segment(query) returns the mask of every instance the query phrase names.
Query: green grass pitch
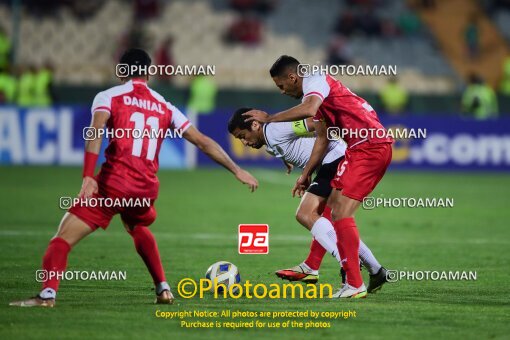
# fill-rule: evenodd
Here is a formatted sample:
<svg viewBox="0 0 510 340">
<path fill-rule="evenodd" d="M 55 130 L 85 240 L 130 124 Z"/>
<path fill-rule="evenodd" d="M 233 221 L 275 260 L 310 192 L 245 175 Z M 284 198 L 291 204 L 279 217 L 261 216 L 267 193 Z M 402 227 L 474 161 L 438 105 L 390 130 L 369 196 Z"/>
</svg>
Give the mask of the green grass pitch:
<svg viewBox="0 0 510 340">
<path fill-rule="evenodd" d="M 34 295 L 39 287 L 34 278 L 48 241 L 55 232 L 63 212 L 58 207 L 59 196 L 76 196 L 81 182 L 79 168 L 43 167 L 2 167 L 0 171 L 0 210 L 1 214 L 0 231 L 1 267 L 0 335 L 1 339 L 44 338 L 145 338 L 245 338 L 259 336 L 266 338 L 362 339 L 381 338 L 508 338 L 510 316 L 510 259 L 509 200 L 510 176 L 506 174 L 481 173 L 477 174 L 443 173 L 389 172 L 378 187 L 373 196 L 454 197 L 455 207 L 439 209 L 379 208 L 371 211 L 359 210 L 357 220 L 361 236 L 384 266 L 402 270 L 477 270 L 477 281 L 404 281 L 385 285 L 379 293 L 359 301 L 222 299 L 216 300 L 209 296 L 187 300 L 178 297 L 173 306 L 153 306 L 152 283 L 144 265 L 136 253 L 131 239 L 116 216 L 106 232 L 99 230 L 72 250 L 68 265 L 69 270 L 122 270 L 127 272 L 127 281 L 70 281 L 61 283 L 56 309 L 19 309 L 7 306 L 9 301 Z M 228 173 L 220 169 L 202 169 L 195 171 L 160 171 L 160 197 L 156 203 L 158 218 L 151 228 L 155 233 L 170 284 L 174 286 L 184 277 L 201 278 L 209 265 L 220 260 L 229 260 L 239 267 L 243 280 L 259 283 L 283 283 L 272 274 L 277 269 L 297 264 L 307 255 L 310 239 L 309 233 L 295 222 L 293 215 L 299 201 L 289 196 L 296 175 L 286 176 L 283 171 L 253 170 L 260 181 L 260 189 L 252 195 Z M 328 311 L 355 310 L 358 317 L 331 321 L 331 329 L 183 329 L 178 320 L 157 319 L 154 314 L 157 309 L 164 311 L 193 310 L 290 311 L 301 310 Z M 270 253 L 266 255 L 238 255 L 237 250 L 237 226 L 241 223 L 266 223 L 270 225 Z M 328 255 L 321 268 L 321 282 L 338 285 L 338 265 Z"/>
</svg>

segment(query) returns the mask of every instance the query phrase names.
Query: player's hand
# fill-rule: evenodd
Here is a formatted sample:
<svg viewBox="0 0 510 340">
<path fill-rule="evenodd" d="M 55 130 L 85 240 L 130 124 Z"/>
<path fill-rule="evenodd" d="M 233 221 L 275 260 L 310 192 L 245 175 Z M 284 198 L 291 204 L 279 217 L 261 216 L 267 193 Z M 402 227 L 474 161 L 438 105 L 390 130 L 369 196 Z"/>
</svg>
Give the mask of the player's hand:
<svg viewBox="0 0 510 340">
<path fill-rule="evenodd" d="M 238 169 L 240 170 L 235 173 L 235 177 L 241 182 L 248 185 L 252 193 L 253 192 L 258 188 L 258 183 L 257 179 L 248 172 L 242 169 Z"/>
<path fill-rule="evenodd" d="M 288 175 L 290 175 L 293 170 L 294 166 L 292 164 L 285 162 L 286 170 L 287 168 L 286 173 Z"/>
<path fill-rule="evenodd" d="M 296 181 L 296 182 L 293 189 L 292 190 L 292 195 L 294 198 L 297 194 L 299 196 L 297 197 L 302 197 L 306 191 L 310 184 L 310 177 L 302 174 Z"/>
<path fill-rule="evenodd" d="M 269 114 L 263 111 L 259 110 L 251 110 L 247 112 L 242 115 L 246 117 L 245 122 L 256 121 L 258 121 L 262 123 L 266 123 L 269 122 Z"/>
<path fill-rule="evenodd" d="M 93 194 L 97 194 L 98 192 L 98 185 L 95 179 L 87 176 L 83 178 L 83 181 L 81 189 L 79 195 L 80 198 L 88 198 L 92 197 Z"/>
</svg>

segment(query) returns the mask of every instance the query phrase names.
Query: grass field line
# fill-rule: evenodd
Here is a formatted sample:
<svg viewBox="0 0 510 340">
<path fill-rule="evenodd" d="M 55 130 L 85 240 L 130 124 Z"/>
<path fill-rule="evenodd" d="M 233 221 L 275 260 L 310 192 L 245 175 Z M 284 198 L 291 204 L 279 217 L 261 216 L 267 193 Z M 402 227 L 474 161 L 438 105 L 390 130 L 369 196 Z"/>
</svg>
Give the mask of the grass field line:
<svg viewBox="0 0 510 340">
<path fill-rule="evenodd" d="M 510 240 L 506 239 L 482 239 L 478 238 L 464 239 L 451 239 L 429 240 L 401 238 L 403 239 L 398 239 L 386 240 L 385 243 L 402 244 L 470 244 L 474 245 L 485 244 L 499 244 L 506 245 L 510 244 Z M 209 240 L 236 240 L 238 237 L 236 233 L 231 234 L 219 233 L 179 233 L 160 231 L 154 231 L 156 238 L 167 239 L 182 239 Z M 17 237 L 21 236 L 36 237 L 43 236 L 50 237 L 54 235 L 54 231 L 28 230 L 23 230 L 5 229 L 0 231 L 0 236 L 11 237 Z M 302 242 L 311 240 L 311 237 L 307 235 L 285 234 L 270 234 L 270 240 L 277 241 Z M 92 237 L 126 237 L 126 232 L 110 231 L 104 232 L 100 231 L 99 233 L 94 233 Z"/>
</svg>

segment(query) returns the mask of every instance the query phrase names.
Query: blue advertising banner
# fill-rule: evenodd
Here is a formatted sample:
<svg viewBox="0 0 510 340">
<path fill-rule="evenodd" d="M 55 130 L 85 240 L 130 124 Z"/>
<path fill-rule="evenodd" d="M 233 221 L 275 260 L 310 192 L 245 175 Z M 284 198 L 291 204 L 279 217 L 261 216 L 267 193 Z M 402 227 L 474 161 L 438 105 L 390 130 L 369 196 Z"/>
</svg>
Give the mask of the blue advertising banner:
<svg viewBox="0 0 510 340">
<path fill-rule="evenodd" d="M 435 117 L 382 117 L 383 124 L 397 134 L 396 129 L 409 132 L 414 131 L 418 137 L 406 139 L 397 139 L 393 147 L 393 159 L 391 167 L 395 169 L 450 170 L 510 170 L 510 118 L 496 120 L 480 121 L 464 119 L 457 117 Z M 218 110 L 213 114 L 199 117 L 199 126 L 200 130 L 215 139 L 231 156 L 238 163 L 245 166 L 283 166 L 280 160 L 273 158 L 265 152 L 264 148 L 256 150 L 244 146 L 228 134 L 227 125 L 232 110 Z M 203 154 L 199 154 L 198 165 L 210 165 L 215 164 Z"/>
<path fill-rule="evenodd" d="M 384 126 L 390 129 L 402 128 L 414 130 L 423 129 L 426 133 L 425 138 L 413 138 L 396 140 L 393 149 L 392 167 L 403 169 L 430 169 L 481 170 L 510 170 L 510 118 L 494 120 L 481 121 L 456 117 L 435 117 L 428 117 L 386 118 L 382 119 Z"/>
<path fill-rule="evenodd" d="M 469 120 L 456 117 L 434 117 L 382 117 L 385 126 L 391 129 L 404 129 L 423 132 L 421 136 L 408 139 L 397 139 L 393 147 L 393 159 L 391 167 L 396 169 L 481 170 L 510 170 L 510 118 L 484 121 Z M 16 107 L 2 106 L 0 110 L 0 164 L 39 165 L 82 165 L 84 144 L 83 129 L 90 124 L 89 108 L 81 106 L 21 109 Z M 271 167 L 283 167 L 281 161 L 267 154 L 263 148 L 257 150 L 246 147 L 227 133 L 227 123 L 232 110 L 220 109 L 209 115 L 199 115 L 198 127 L 201 131 L 216 140 L 230 155 L 235 161 L 244 166 Z M 164 141 L 160 154 L 160 168 L 184 168 L 186 162 L 184 142 L 181 138 Z M 198 152 L 198 166 L 216 165 L 215 163 L 202 153 Z M 103 148 L 107 145 L 105 140 Z"/>
<path fill-rule="evenodd" d="M 83 161 L 84 139 L 82 130 L 90 124 L 91 115 L 88 107 L 78 106 L 66 107 L 32 108 L 23 109 L 15 107 L 2 106 L 0 110 L 0 164 L 35 165 L 81 165 Z M 176 139 L 165 140 L 161 148 L 159 160 L 161 168 L 183 168 L 185 164 L 184 140 Z M 102 150 L 106 149 L 107 141 L 103 141 Z M 100 162 L 105 160 L 101 151 Z"/>
</svg>

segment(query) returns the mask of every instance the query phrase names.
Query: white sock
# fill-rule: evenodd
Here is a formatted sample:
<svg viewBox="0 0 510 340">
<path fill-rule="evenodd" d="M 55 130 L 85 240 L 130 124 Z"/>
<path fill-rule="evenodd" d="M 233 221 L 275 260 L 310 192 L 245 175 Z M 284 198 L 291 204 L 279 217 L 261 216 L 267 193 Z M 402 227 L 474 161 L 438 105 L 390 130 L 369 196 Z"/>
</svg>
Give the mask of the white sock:
<svg viewBox="0 0 510 340">
<path fill-rule="evenodd" d="M 337 245 L 337 238 L 336 233 L 333 226 L 329 220 L 321 216 L 314 224 L 311 230 L 311 232 L 315 239 L 325 248 L 327 252 L 333 255 L 337 260 L 340 264 L 340 257 Z"/>
<path fill-rule="evenodd" d="M 359 256 L 362 263 L 364 267 L 368 270 L 371 275 L 375 274 L 380 270 L 381 266 L 369 248 L 363 243 L 361 239 L 360 238 L 359 252 Z"/>
<path fill-rule="evenodd" d="M 54 289 L 50 288 L 45 288 L 47 289 L 43 289 L 39 294 L 39 296 L 43 299 L 55 299 L 56 297 L 56 292 Z"/>
<path fill-rule="evenodd" d="M 165 290 L 166 290 L 170 291 L 170 287 L 168 283 L 166 282 L 160 282 L 156 287 L 156 294 L 159 295 Z"/>
<path fill-rule="evenodd" d="M 300 265 L 301 267 L 305 269 L 305 271 L 312 271 L 312 269 L 304 262 L 303 261 Z"/>
<path fill-rule="evenodd" d="M 319 272 L 318 270 L 314 270 L 309 267 L 305 262 L 302 262 L 299 266 L 303 269 L 304 269 L 305 272 L 310 274 L 317 275 L 319 274 Z"/>
</svg>

